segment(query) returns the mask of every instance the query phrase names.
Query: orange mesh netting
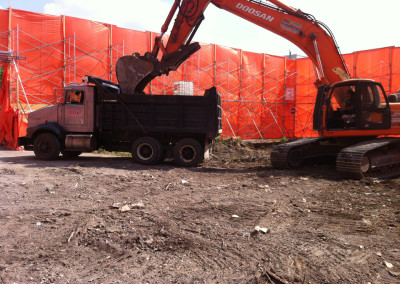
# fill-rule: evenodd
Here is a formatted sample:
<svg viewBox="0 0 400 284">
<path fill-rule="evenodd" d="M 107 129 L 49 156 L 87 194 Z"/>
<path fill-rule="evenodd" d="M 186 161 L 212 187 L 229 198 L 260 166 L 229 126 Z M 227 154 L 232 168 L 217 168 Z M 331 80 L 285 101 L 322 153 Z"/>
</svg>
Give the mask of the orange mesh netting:
<svg viewBox="0 0 400 284">
<path fill-rule="evenodd" d="M 0 66 L 3 72 L 1 80 L 0 99 L 0 145 L 7 149 L 18 149 L 18 137 L 25 135 L 26 128 L 27 126 L 27 122 L 20 111 L 13 108 L 10 105 L 9 87 L 8 64 L 2 63 Z"/>
<path fill-rule="evenodd" d="M 0 50 L 5 51 L 11 50 L 13 54 L 26 57 L 26 60 L 11 62 L 8 75 L 3 84 L 9 86 L 4 93 L 11 89 L 11 94 L 1 102 L 3 116 L 0 121 L 2 139 L 7 136 L 9 147 L 16 147 L 16 134 L 20 135 L 24 130 L 22 119 L 25 112 L 54 104 L 54 89 L 63 87 L 71 83 L 80 82 L 84 75 L 91 75 L 116 82 L 115 65 L 119 57 L 136 52 L 143 53 L 151 50 L 156 33 L 136 31 L 117 27 L 112 25 L 66 16 L 54 16 L 18 10 L 0 10 Z M 287 137 L 307 137 L 317 135 L 312 129 L 312 115 L 316 93 L 314 67 L 308 58 L 293 59 L 265 54 L 254 53 L 212 44 L 202 44 L 202 49 L 193 55 L 176 71 L 153 80 L 146 89 L 147 93 L 173 95 L 173 86 L 175 81 L 192 81 L 195 95 L 202 95 L 205 89 L 216 86 L 222 96 L 223 135 L 227 137 L 240 137 L 244 139 L 261 139 Z M 378 49 L 356 52 L 344 55 L 349 71 L 353 76 L 369 78 L 382 82 L 388 93 L 396 92 L 400 87 L 400 47 L 386 47 Z"/>
</svg>

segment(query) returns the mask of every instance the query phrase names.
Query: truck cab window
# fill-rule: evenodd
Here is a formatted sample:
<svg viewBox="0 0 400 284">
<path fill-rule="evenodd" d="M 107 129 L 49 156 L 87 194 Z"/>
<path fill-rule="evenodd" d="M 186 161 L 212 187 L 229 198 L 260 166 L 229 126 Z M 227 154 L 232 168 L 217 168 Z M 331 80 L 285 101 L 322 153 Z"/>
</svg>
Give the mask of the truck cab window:
<svg viewBox="0 0 400 284">
<path fill-rule="evenodd" d="M 74 91 L 68 90 L 66 94 L 65 101 L 66 104 L 83 104 L 84 102 L 84 92 L 82 91 Z"/>
</svg>

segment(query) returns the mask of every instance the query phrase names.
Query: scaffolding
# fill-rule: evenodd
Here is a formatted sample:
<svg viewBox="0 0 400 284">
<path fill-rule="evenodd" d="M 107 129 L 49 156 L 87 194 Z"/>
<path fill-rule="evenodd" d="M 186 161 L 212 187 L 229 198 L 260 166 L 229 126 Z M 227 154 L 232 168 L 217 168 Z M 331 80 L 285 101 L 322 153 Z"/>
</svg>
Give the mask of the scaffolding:
<svg viewBox="0 0 400 284">
<path fill-rule="evenodd" d="M 305 137 L 316 136 L 316 132 L 312 130 L 312 115 L 316 91 L 314 83 L 315 77 L 312 62 L 307 58 L 289 58 L 259 54 L 211 44 L 202 44 L 202 49 L 185 61 L 177 71 L 154 79 L 145 89 L 145 93 L 172 95 L 175 81 L 188 81 L 193 82 L 194 95 L 202 95 L 207 88 L 216 86 L 222 96 L 223 134 L 228 137 L 235 137 L 259 139 L 289 137 Z M 3 29 L 8 26 L 7 31 L 0 31 L 0 50 L 10 52 L 13 56 L 26 57 L 25 61 L 13 61 L 9 74 L 11 103 L 13 107 L 27 112 L 55 104 L 56 98 L 54 90 L 79 82 L 83 76 L 89 75 L 116 82 L 115 67 L 116 62 L 121 56 L 139 51 L 141 53 L 151 50 L 156 33 L 130 30 L 103 23 L 65 16 L 53 16 L 12 9 L 8 11 L 0 10 Z M 398 92 L 400 79 L 400 48 L 392 46 L 371 50 L 354 52 L 343 56 L 353 77 L 371 78 L 382 83 L 388 93 Z"/>
<path fill-rule="evenodd" d="M 202 95 L 206 89 L 215 85 L 222 95 L 222 112 L 226 136 L 254 138 L 261 139 L 270 138 L 271 130 L 278 131 L 279 136 L 293 136 L 292 129 L 285 129 L 283 121 L 288 118 L 282 106 L 286 102 L 281 88 L 289 78 L 296 78 L 296 72 L 286 73 L 278 68 L 268 68 L 251 65 L 238 64 L 229 58 L 224 61 L 210 63 L 203 59 L 200 53 L 196 53 L 181 65 L 179 70 L 153 80 L 146 89 L 148 93 L 168 95 L 173 94 L 173 85 L 175 81 L 193 81 L 194 95 Z M 40 58 L 15 63 L 11 66 L 10 79 L 10 89 L 11 105 L 24 112 L 28 112 L 56 104 L 55 90 L 80 81 L 83 76 L 88 75 L 114 81 L 116 77 L 114 67 L 118 58 L 124 55 L 135 52 L 127 47 L 124 41 L 110 46 L 104 49 L 98 49 L 78 37 L 75 33 L 71 36 L 60 41 L 46 42 L 31 35 L 17 26 L 14 30 L 0 33 L 0 37 L 7 37 L 9 41 L 9 47 L 0 46 L 2 50 L 8 48 L 14 55 L 29 58 L 29 54 L 40 52 Z M 49 71 L 48 62 L 53 62 L 54 66 Z M 215 45 L 207 45 L 202 48 L 215 48 Z M 265 124 L 266 116 L 270 123 Z M 89 58 L 91 63 L 87 64 Z"/>
</svg>

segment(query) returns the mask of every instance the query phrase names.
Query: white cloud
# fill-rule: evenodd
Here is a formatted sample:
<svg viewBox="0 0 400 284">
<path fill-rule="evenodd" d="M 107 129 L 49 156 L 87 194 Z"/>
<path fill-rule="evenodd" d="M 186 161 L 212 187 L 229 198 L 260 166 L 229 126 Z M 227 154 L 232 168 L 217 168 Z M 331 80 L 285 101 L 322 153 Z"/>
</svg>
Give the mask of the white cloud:
<svg viewBox="0 0 400 284">
<path fill-rule="evenodd" d="M 48 14 L 58 15 L 62 14 L 116 25 L 122 27 L 145 31 L 145 30 L 150 31 L 159 32 L 164 21 L 170 9 L 170 4 L 159 0 L 134 1 L 118 0 L 111 1 L 107 0 L 54 0 L 44 6 L 44 12 Z"/>
<path fill-rule="evenodd" d="M 195 39 L 201 42 L 214 43 L 222 45 L 241 49 L 247 51 L 279 55 L 285 55 L 289 54 L 289 50 L 293 50 L 297 48 L 287 40 L 272 33 L 267 30 L 239 17 L 235 15 L 210 5 L 205 12 L 205 19 L 202 24 Z M 296 51 L 300 51 L 298 47 Z"/>
<path fill-rule="evenodd" d="M 398 27 L 398 10 L 389 8 L 396 5 L 398 0 L 390 0 L 381 5 L 377 5 L 375 0 L 352 1 L 344 0 L 335 0 L 335 4 L 327 5 L 327 1 L 313 0 L 281 0 L 286 4 L 298 8 L 304 12 L 312 14 L 319 20 L 325 23 L 332 31 L 342 52 L 349 53 L 360 50 L 377 48 L 396 45 L 399 46 L 400 42 L 400 33 L 396 32 L 394 27 Z M 210 5 L 210 6 L 205 12 L 206 18 L 199 30 L 198 39 L 202 41 L 217 43 L 250 51 L 279 55 L 287 55 L 289 50 L 293 53 L 304 54 L 299 48 L 285 39 L 230 13 Z"/>
<path fill-rule="evenodd" d="M 48 14 L 59 15 L 65 15 L 94 20 L 101 22 L 114 24 L 121 27 L 144 31 L 160 32 L 162 26 L 171 8 L 173 1 L 169 0 L 154 0 L 138 1 L 116 0 L 112 1 L 100 0 L 53 0 L 44 6 L 44 12 Z M 214 43 L 231 47 L 239 48 L 250 51 L 270 53 L 273 54 L 281 54 L 279 46 L 268 48 L 268 32 L 232 14 L 217 8 L 210 4 L 205 12 L 205 19 L 199 29 L 193 40 L 205 43 Z M 278 37 L 274 42 L 279 43 L 286 44 L 286 40 Z M 290 49 L 286 48 L 283 53 L 288 53 Z M 171 27 L 175 21 L 172 19 Z"/>
<path fill-rule="evenodd" d="M 64 13 L 62 7 L 58 5 L 55 3 L 49 3 L 44 6 L 44 10 L 46 14 L 57 15 L 65 14 Z"/>
<path fill-rule="evenodd" d="M 312 14 L 331 28 L 343 53 L 348 53 L 359 50 L 383 47 L 399 44 L 400 40 L 400 33 L 395 32 L 394 27 L 398 26 L 397 9 L 390 9 L 390 2 L 393 6 L 398 0 L 391 0 L 386 5 L 377 5 L 375 0 L 352 1 L 344 0 L 335 0 L 335 4 L 327 5 L 326 1 L 314 0 L 282 0 L 286 4 L 298 8 L 305 12 Z M 44 9 L 45 13 L 58 15 L 62 14 L 116 25 L 127 28 L 144 31 L 160 32 L 162 26 L 172 6 L 173 0 L 116 0 L 112 1 L 106 0 L 49 0 Z M 255 52 L 279 55 L 285 55 L 290 52 L 303 54 L 300 49 L 286 40 L 237 16 L 217 8 L 210 4 L 205 13 L 205 19 L 193 40 L 205 43 L 213 43 Z"/>
</svg>

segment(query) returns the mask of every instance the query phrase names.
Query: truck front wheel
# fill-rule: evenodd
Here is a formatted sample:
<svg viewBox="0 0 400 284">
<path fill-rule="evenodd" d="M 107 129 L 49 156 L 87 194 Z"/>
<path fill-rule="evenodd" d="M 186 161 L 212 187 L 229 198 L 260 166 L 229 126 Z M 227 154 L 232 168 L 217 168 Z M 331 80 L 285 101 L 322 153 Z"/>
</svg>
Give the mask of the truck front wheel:
<svg viewBox="0 0 400 284">
<path fill-rule="evenodd" d="M 173 149 L 173 153 L 174 163 L 180 166 L 190 167 L 195 166 L 202 162 L 204 158 L 204 154 L 203 149 L 199 142 L 194 139 L 190 138 L 184 138 L 176 143 Z"/>
<path fill-rule="evenodd" d="M 36 157 L 37 158 L 41 160 L 52 160 L 56 159 L 59 155 L 60 151 L 60 142 L 56 136 L 51 133 L 42 133 L 35 138 L 33 145 L 34 152 Z"/>
<path fill-rule="evenodd" d="M 161 159 L 162 155 L 162 147 L 160 142 L 156 139 L 152 137 L 140 137 L 133 143 L 132 150 L 132 154 L 133 158 L 137 163 L 147 165 L 153 165 L 159 163 Z"/>
</svg>

